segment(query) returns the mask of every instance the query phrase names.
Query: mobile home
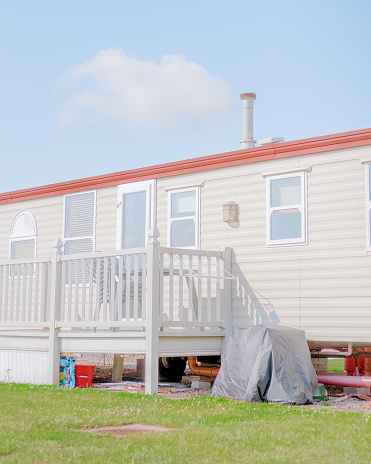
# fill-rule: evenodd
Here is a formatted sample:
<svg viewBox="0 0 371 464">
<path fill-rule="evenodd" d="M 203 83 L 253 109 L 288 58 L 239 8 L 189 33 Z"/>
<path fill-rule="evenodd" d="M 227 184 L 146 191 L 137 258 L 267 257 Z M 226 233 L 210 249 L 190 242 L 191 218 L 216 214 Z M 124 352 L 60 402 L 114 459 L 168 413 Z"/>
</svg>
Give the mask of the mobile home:
<svg viewBox="0 0 371 464">
<path fill-rule="evenodd" d="M 146 391 L 153 394 L 157 388 L 157 358 L 162 357 L 221 355 L 232 328 L 270 323 L 303 329 L 313 347 L 371 347 L 371 189 L 371 128 L 290 142 L 271 139 L 256 147 L 253 143 L 236 151 L 0 194 L 0 380 L 11 374 L 11 367 L 15 362 L 35 365 L 32 374 L 24 374 L 21 380 L 55 383 L 60 351 L 146 354 Z"/>
</svg>

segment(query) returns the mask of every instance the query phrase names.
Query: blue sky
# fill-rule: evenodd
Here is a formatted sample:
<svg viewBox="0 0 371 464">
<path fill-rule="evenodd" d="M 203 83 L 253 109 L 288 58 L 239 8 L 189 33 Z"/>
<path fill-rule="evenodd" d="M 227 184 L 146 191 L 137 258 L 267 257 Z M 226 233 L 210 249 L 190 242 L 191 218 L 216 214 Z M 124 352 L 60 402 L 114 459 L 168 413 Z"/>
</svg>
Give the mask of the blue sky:
<svg viewBox="0 0 371 464">
<path fill-rule="evenodd" d="M 0 150 L 2 162 L 0 188 L 2 192 L 238 149 L 242 133 L 242 106 L 238 95 L 243 92 L 256 92 L 254 128 L 255 139 L 278 135 L 291 140 L 370 127 L 371 101 L 371 4 L 370 0 L 250 1 L 127 1 L 67 0 L 63 2 L 21 0 L 14 2 L 0 0 Z"/>
</svg>

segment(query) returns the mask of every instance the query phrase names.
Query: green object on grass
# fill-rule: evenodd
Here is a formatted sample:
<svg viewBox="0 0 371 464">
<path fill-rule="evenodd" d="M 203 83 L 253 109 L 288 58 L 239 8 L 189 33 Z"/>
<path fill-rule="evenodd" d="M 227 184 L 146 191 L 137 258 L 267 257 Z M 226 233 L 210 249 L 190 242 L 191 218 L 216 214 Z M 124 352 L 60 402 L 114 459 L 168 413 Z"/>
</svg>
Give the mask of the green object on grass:
<svg viewBox="0 0 371 464">
<path fill-rule="evenodd" d="M 328 396 L 327 391 L 323 384 L 318 384 L 313 396 L 313 399 L 315 402 L 324 401 L 328 400 Z"/>
</svg>

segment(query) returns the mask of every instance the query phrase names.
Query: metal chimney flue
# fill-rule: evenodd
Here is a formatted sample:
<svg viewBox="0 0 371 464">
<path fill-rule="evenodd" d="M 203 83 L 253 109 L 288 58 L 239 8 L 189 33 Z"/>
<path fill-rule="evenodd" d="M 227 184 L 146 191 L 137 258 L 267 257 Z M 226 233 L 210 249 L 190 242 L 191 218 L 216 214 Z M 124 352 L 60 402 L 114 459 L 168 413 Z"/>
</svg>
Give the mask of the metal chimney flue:
<svg viewBox="0 0 371 464">
<path fill-rule="evenodd" d="M 253 103 L 256 98 L 256 93 L 243 93 L 239 96 L 243 102 L 243 138 L 240 142 L 241 146 L 241 149 L 255 147 L 256 142 L 253 137 Z"/>
</svg>

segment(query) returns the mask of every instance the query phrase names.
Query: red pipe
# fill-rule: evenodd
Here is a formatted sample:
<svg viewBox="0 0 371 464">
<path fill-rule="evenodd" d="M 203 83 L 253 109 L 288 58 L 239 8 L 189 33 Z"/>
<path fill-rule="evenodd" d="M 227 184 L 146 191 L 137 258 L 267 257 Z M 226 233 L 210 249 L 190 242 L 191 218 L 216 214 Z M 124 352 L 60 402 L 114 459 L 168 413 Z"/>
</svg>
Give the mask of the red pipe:
<svg viewBox="0 0 371 464">
<path fill-rule="evenodd" d="M 326 375 L 318 374 L 318 382 L 323 384 L 336 385 L 346 386 L 353 387 L 366 387 L 371 388 L 371 376 L 358 376 L 336 375 L 330 375 L 332 374 Z"/>
</svg>

